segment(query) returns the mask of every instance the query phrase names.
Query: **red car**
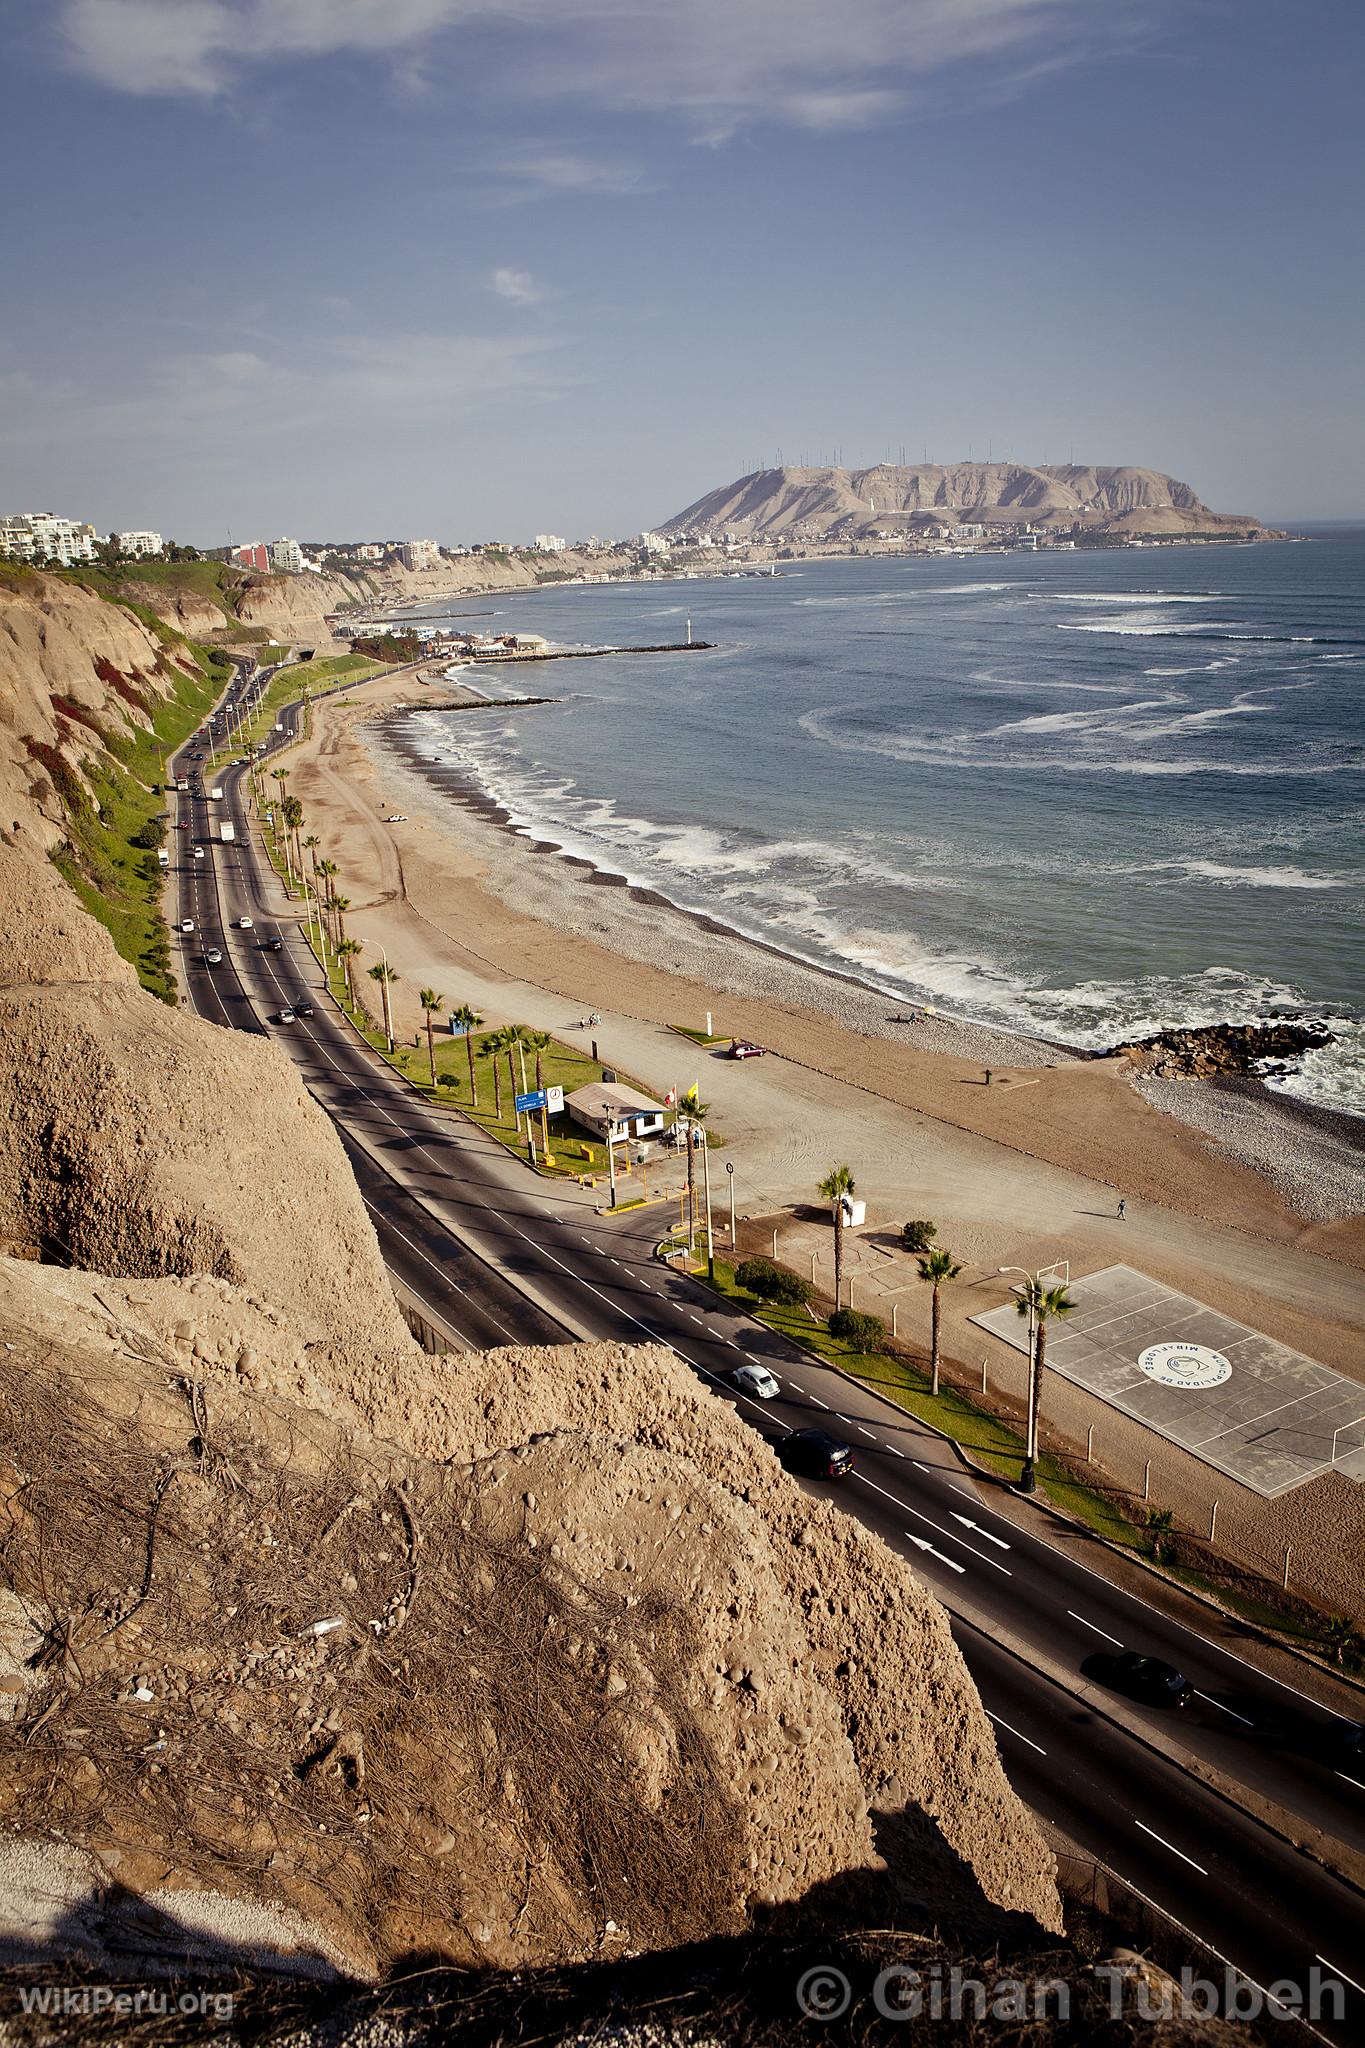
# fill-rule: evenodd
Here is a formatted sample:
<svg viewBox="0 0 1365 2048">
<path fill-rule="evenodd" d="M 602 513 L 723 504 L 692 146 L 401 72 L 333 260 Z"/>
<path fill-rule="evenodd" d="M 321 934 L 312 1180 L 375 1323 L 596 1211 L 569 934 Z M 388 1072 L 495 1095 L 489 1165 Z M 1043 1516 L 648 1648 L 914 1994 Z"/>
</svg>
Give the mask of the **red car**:
<svg viewBox="0 0 1365 2048">
<path fill-rule="evenodd" d="M 736 1039 L 732 1041 L 728 1051 L 728 1057 L 739 1060 L 764 1056 L 766 1049 L 755 1043 Z"/>
</svg>

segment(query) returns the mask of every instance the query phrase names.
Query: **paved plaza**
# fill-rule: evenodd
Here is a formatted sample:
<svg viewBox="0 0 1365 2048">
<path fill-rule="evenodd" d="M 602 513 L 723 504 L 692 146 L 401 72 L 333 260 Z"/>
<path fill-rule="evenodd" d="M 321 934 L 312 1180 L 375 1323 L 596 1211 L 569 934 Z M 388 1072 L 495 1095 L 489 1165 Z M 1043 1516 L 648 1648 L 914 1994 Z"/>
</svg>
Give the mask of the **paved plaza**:
<svg viewBox="0 0 1365 2048">
<path fill-rule="evenodd" d="M 1114 1265 L 1082 1277 L 1069 1286 L 1076 1307 L 1071 1316 L 1048 1325 L 1045 1366 L 1265 1497 L 1274 1497 L 1332 1468 L 1365 1484 L 1365 1387 L 1277 1341 L 1127 1266 Z M 1027 1352 L 1027 1327 L 1012 1302 L 970 1320 L 1019 1351 Z"/>
</svg>

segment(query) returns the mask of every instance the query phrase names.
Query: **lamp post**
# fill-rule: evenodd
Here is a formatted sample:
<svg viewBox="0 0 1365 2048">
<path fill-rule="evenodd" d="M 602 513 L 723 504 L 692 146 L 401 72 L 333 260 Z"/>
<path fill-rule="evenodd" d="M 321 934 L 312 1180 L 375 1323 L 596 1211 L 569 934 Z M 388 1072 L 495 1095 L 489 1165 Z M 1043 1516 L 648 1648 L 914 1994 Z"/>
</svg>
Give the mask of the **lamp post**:
<svg viewBox="0 0 1365 2048">
<path fill-rule="evenodd" d="M 726 1164 L 729 1192 L 729 1242 L 731 1251 L 735 1250 L 736 1238 L 734 1162 L 727 1160 Z"/>
<path fill-rule="evenodd" d="M 705 1235 L 708 1281 L 714 1283 L 714 1248 L 710 1183 L 709 1178 L 709 1148 L 706 1142 L 705 1129 L 701 1128 L 705 1222 Z"/>
</svg>

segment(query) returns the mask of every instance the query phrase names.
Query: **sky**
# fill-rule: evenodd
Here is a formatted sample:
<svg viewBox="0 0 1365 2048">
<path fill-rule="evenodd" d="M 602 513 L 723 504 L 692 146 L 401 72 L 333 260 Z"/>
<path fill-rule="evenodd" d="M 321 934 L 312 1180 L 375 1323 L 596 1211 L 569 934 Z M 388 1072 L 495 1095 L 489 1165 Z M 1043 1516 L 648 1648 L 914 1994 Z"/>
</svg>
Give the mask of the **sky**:
<svg viewBox="0 0 1365 2048">
<path fill-rule="evenodd" d="M 1361 249 L 1365 8 L 1340 0 L 537 0 L 0 0 L 6 49 L 0 108 L 12 186 L 0 223 L 0 511 L 42 509 L 208 545 L 288 534 L 310 540 L 625 535 L 668 518 L 708 490 L 770 463 L 983 458 L 1142 464 L 1181 476 L 1217 509 L 1297 521 L 1365 516 L 1365 270 Z"/>
</svg>

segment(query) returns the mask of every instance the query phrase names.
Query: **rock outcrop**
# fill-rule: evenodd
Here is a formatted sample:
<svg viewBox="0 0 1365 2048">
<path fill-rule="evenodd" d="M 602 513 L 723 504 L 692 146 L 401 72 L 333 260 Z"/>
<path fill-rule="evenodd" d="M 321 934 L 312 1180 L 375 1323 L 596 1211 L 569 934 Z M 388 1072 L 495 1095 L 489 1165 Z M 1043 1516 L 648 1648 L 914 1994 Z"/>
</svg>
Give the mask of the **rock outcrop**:
<svg viewBox="0 0 1365 2048">
<path fill-rule="evenodd" d="M 661 530 L 673 534 L 731 534 L 741 539 L 811 543 L 857 540 L 972 522 L 1009 529 L 1027 523 L 1039 528 L 1080 529 L 1115 535 L 1210 533 L 1234 536 L 1262 531 L 1256 519 L 1211 512 L 1188 485 L 1161 473 L 1138 467 L 1045 466 L 971 462 L 955 464 L 880 465 L 860 470 L 785 467 L 754 472 L 707 494 L 664 523 Z"/>
<path fill-rule="evenodd" d="M 1254 1075 L 1273 1069 L 1278 1062 L 1297 1059 L 1303 1052 L 1333 1043 L 1334 1033 L 1322 1022 L 1279 1020 L 1262 1023 L 1239 1024 L 1229 1023 L 1169 1030 L 1140 1040 L 1127 1041 L 1112 1048 L 1108 1056 L 1124 1056 L 1142 1073 L 1162 1078 L 1212 1077 L 1218 1075 Z"/>
</svg>

